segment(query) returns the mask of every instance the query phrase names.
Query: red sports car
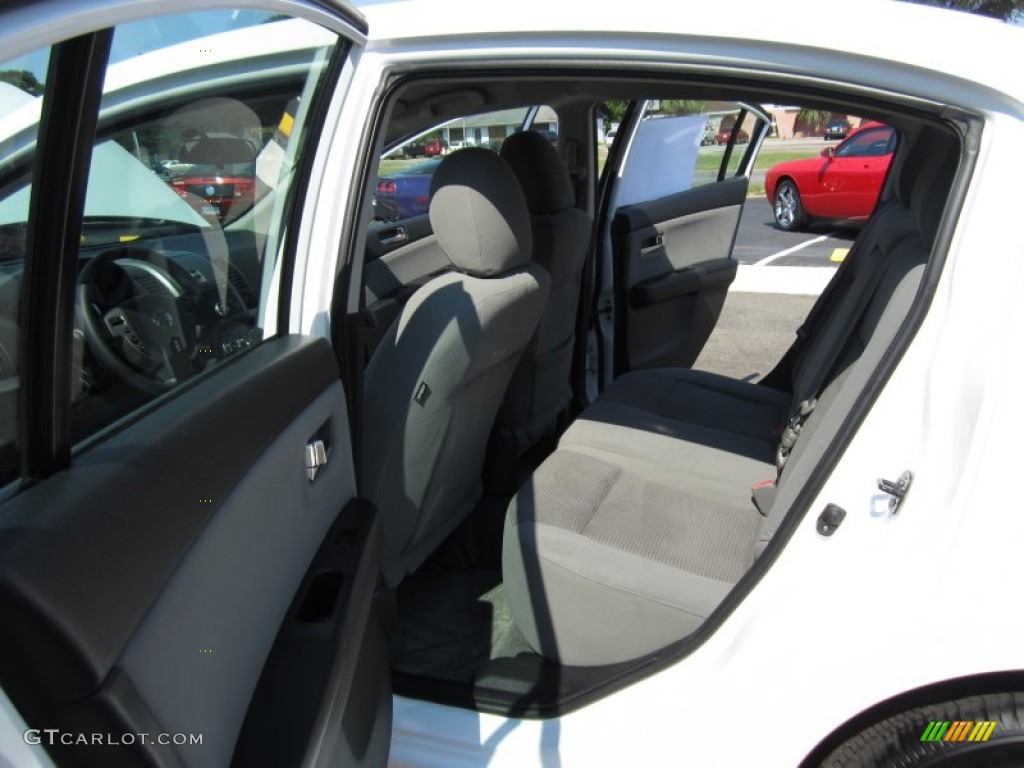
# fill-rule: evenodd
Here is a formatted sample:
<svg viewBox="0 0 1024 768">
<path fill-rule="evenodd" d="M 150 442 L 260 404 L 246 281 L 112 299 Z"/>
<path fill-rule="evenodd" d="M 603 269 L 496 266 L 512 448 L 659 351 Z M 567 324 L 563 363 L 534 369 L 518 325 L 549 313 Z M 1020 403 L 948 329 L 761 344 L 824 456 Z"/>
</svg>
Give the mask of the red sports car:
<svg viewBox="0 0 1024 768">
<path fill-rule="evenodd" d="M 819 157 L 784 162 L 775 165 L 767 171 L 765 181 L 766 194 L 773 207 L 775 222 L 783 230 L 800 230 L 810 218 L 840 219 L 849 221 L 866 220 L 874 207 L 896 145 L 897 133 L 892 127 L 878 123 L 867 123 L 853 132 L 837 148 L 826 147 Z"/>
</svg>

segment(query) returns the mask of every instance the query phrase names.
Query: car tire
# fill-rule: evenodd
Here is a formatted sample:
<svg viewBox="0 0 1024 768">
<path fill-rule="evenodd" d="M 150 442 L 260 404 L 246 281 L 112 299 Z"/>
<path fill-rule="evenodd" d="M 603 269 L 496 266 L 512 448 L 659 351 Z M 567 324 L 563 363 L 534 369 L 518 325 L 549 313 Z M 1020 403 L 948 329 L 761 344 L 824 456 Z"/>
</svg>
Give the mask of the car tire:
<svg viewBox="0 0 1024 768">
<path fill-rule="evenodd" d="M 901 768 L 953 766 L 987 766 L 991 768 L 1024 765 L 1024 691 L 972 696 L 921 707 L 885 719 L 844 742 L 820 763 L 825 768 L 865 768 L 876 766 L 897 766 Z M 977 724 L 993 720 L 996 724 L 987 741 L 951 740 L 921 741 L 933 722 L 971 722 L 960 735 L 970 734 Z M 948 735 L 955 735 L 954 725 L 944 731 Z"/>
<path fill-rule="evenodd" d="M 778 184 L 773 198 L 773 213 L 777 227 L 784 231 L 799 231 L 805 226 L 806 218 L 800 195 L 796 186 L 791 180 L 785 179 Z"/>
</svg>

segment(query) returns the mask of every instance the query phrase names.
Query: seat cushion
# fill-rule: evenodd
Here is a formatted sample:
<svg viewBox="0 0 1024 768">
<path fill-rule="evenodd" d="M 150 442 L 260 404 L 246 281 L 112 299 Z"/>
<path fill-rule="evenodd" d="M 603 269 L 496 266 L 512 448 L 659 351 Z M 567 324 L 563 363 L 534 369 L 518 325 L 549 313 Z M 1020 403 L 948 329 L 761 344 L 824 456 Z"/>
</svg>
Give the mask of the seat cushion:
<svg viewBox="0 0 1024 768">
<path fill-rule="evenodd" d="M 788 393 L 705 371 L 677 368 L 636 371 L 620 377 L 601 395 L 601 400 L 634 407 L 654 416 L 690 425 L 711 428 L 715 431 L 777 444 L 778 429 L 789 413 L 791 397 Z"/>
<path fill-rule="evenodd" d="M 709 499 L 639 476 L 596 457 L 561 448 L 546 460 L 519 492 L 507 510 L 503 554 L 505 589 L 512 614 L 528 642 L 547 658 L 571 665 L 602 665 L 637 658 L 691 633 L 700 625 L 754 561 L 755 541 L 761 518 L 750 504 L 740 507 Z"/>
<path fill-rule="evenodd" d="M 775 477 L 775 451 L 778 440 L 778 428 L 788 410 L 788 394 L 700 371 L 663 369 L 634 372 L 619 379 L 564 433 L 559 446 L 600 458 L 637 476 L 739 508 L 750 504 L 752 486 Z M 688 397 L 701 401 L 700 410 L 687 403 Z"/>
</svg>

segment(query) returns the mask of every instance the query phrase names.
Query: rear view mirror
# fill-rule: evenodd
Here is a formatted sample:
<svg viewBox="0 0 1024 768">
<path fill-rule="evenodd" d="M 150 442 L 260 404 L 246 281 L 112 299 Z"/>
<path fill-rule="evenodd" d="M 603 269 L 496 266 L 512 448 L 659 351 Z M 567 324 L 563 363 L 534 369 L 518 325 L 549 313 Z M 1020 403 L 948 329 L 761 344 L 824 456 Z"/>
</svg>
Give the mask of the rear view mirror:
<svg viewBox="0 0 1024 768">
<path fill-rule="evenodd" d="M 820 155 L 828 159 L 832 159 L 834 156 L 834 147 L 826 147 L 821 151 Z"/>
</svg>

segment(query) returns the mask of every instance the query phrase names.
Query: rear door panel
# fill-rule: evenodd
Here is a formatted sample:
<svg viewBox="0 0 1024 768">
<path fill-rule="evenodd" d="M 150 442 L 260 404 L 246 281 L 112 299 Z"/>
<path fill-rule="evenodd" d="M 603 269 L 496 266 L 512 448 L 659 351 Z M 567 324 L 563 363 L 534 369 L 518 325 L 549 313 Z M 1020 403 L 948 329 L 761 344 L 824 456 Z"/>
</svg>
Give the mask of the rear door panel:
<svg viewBox="0 0 1024 768">
<path fill-rule="evenodd" d="M 702 113 L 689 102 L 682 102 L 684 114 L 663 114 L 664 109 L 679 109 L 680 102 L 648 102 L 622 157 L 611 196 L 610 235 L 612 288 L 605 281 L 605 306 L 613 307 L 614 340 L 611 351 L 613 377 L 633 370 L 671 366 L 689 367 L 695 362 L 718 320 L 729 288 L 739 269 L 731 254 L 749 184 L 748 175 L 768 122 L 758 108 L 736 103 L 732 110 Z M 709 146 L 708 137 L 726 125 L 732 129 L 725 147 Z"/>
<path fill-rule="evenodd" d="M 655 201 L 620 208 L 612 224 L 613 256 L 622 271 L 618 284 L 623 286 L 617 316 L 622 326 L 616 333 L 628 343 L 617 346 L 621 354 L 617 367 L 621 371 L 655 367 L 692 365 L 716 323 L 729 287 L 736 275 L 737 265 L 730 255 L 748 185 L 746 178 L 739 178 L 704 186 Z"/>
</svg>

